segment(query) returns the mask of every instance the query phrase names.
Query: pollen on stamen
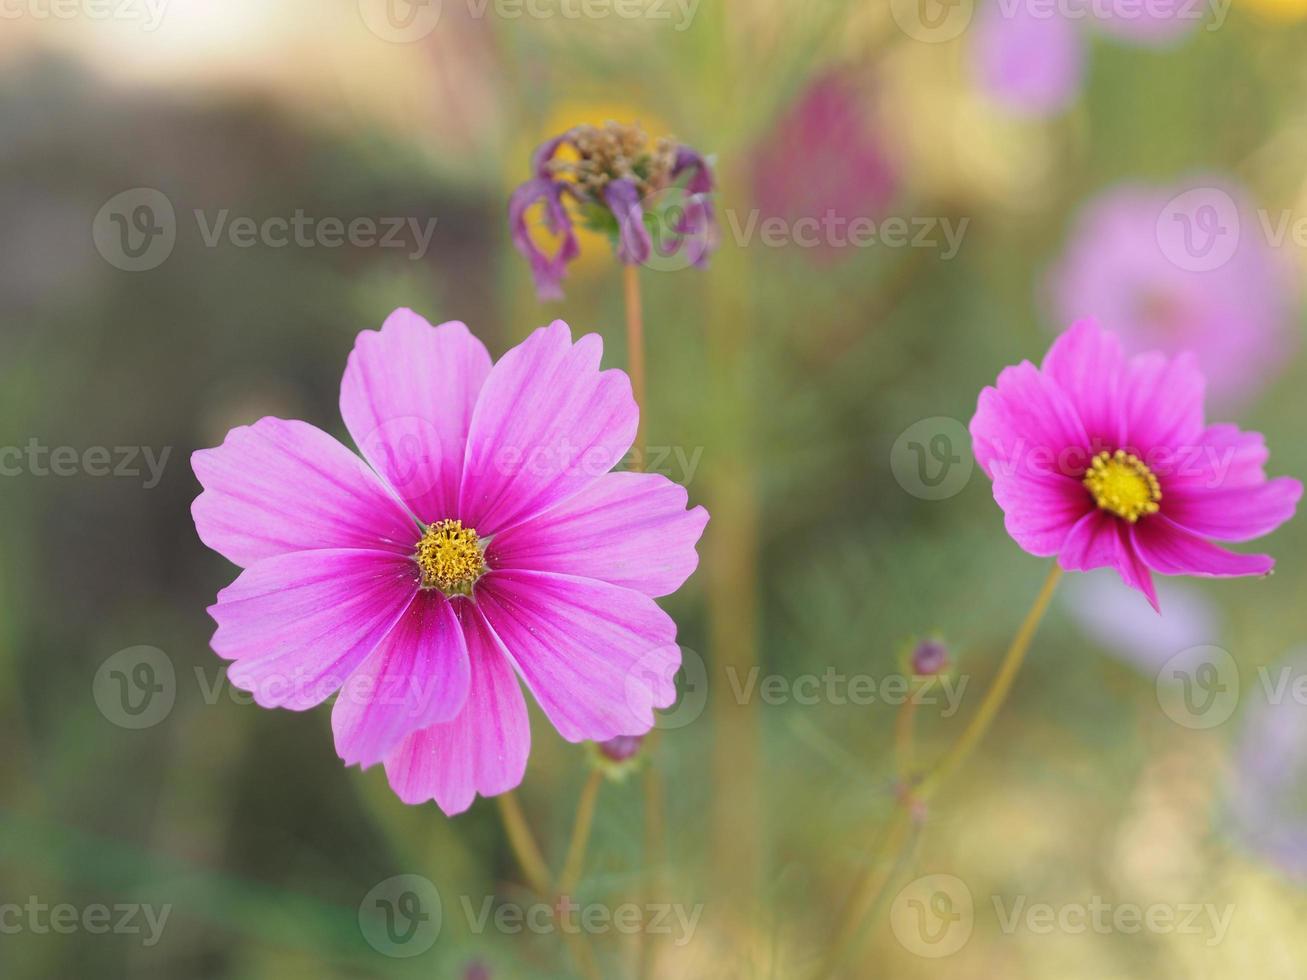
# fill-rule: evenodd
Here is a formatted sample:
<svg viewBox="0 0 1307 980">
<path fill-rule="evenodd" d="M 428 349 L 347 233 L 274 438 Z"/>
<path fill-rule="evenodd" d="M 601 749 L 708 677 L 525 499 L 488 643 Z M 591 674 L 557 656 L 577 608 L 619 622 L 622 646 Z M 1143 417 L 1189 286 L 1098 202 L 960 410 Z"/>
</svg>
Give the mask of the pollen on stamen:
<svg viewBox="0 0 1307 980">
<path fill-rule="evenodd" d="M 1133 524 L 1145 516 L 1158 513 L 1162 496 L 1160 484 L 1153 472 L 1135 455 L 1121 449 L 1114 452 L 1104 451 L 1094 458 L 1083 480 L 1084 485 L 1090 492 L 1099 508 L 1114 514 Z"/>
<path fill-rule="evenodd" d="M 463 526 L 462 521 L 446 519 L 429 525 L 416 546 L 414 559 L 420 568 L 423 588 L 438 588 L 447 595 L 470 595 L 474 584 L 487 569 L 482 545 L 475 529 Z"/>
</svg>

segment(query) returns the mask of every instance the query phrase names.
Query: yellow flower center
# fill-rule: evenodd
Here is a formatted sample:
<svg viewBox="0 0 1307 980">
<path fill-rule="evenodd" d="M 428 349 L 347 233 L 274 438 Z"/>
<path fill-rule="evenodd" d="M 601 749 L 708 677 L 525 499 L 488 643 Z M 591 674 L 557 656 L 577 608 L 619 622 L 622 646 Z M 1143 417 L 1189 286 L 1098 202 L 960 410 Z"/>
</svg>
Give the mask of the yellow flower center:
<svg viewBox="0 0 1307 980">
<path fill-rule="evenodd" d="M 438 588 L 448 595 L 470 595 L 474 584 L 487 569 L 484 558 L 484 551 L 475 528 L 464 528 L 461 521 L 446 519 L 429 525 L 416 546 L 414 558 L 421 570 L 423 588 Z"/>
<path fill-rule="evenodd" d="M 1162 494 L 1158 479 L 1138 457 L 1123 450 L 1112 452 L 1104 451 L 1095 457 L 1083 480 L 1085 486 L 1091 493 L 1098 507 L 1135 524 L 1142 516 L 1158 513 Z"/>
</svg>

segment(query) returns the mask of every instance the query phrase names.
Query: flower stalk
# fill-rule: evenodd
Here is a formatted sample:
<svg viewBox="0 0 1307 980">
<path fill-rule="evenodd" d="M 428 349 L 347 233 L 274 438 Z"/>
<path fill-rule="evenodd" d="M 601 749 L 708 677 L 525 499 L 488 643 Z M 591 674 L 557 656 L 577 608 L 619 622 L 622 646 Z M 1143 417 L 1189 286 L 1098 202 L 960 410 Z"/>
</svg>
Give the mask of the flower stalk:
<svg viewBox="0 0 1307 980">
<path fill-rule="evenodd" d="M 851 952 L 866 919 L 890 885 L 924 819 L 926 803 L 973 752 L 988 731 L 1009 694 L 1039 626 L 1046 613 L 1063 572 L 1055 563 L 1005 655 L 998 673 L 985 698 L 958 740 L 919 782 L 912 771 L 913 698 L 904 703 L 896 720 L 895 741 L 899 783 L 893 816 L 882 837 L 879 849 L 860 877 L 840 917 L 832 942 L 811 980 L 829 980 Z"/>
</svg>

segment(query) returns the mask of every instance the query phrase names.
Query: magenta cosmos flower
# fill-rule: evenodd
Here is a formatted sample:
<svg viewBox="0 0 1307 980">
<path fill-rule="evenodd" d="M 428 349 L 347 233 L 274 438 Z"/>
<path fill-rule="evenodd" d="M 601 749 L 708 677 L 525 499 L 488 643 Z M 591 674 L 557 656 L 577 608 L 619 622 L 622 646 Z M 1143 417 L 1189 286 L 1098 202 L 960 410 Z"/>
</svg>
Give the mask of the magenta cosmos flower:
<svg viewBox="0 0 1307 980">
<path fill-rule="evenodd" d="M 1171 353 L 1193 350 L 1209 383 L 1210 394 L 1222 405 L 1240 404 L 1271 380 L 1293 348 L 1297 301 L 1293 277 L 1271 246 L 1257 233 L 1256 213 L 1242 190 L 1229 182 L 1211 179 L 1203 188 L 1125 184 L 1110 188 L 1088 202 L 1080 213 L 1063 255 L 1050 276 L 1049 291 L 1060 323 L 1087 314 L 1112 325 L 1129 353 L 1156 349 Z M 1240 223 L 1232 249 L 1209 267 L 1186 268 L 1182 262 L 1198 244 L 1207 244 L 1193 227 L 1204 210 L 1221 216 L 1219 222 Z M 1177 215 L 1172 204 L 1195 194 L 1194 204 Z"/>
<path fill-rule="evenodd" d="M 193 467 L 204 489 L 192 508 L 200 539 L 244 570 L 209 610 L 218 625 L 211 646 L 230 662 L 229 679 L 263 706 L 307 710 L 340 691 L 331 714 L 337 751 L 347 764 L 384 764 L 391 786 L 407 804 L 434 799 L 448 815 L 464 811 L 476 797 L 507 792 L 523 778 L 531 737 L 519 677 L 564 739 L 575 742 L 644 734 L 654 725 L 654 709 L 671 705 L 680 656 L 674 623 L 653 600 L 676 590 L 697 566 L 696 545 L 708 518 L 702 506 L 686 511 L 687 491 L 658 474 L 610 471 L 632 445 L 639 414 L 625 373 L 599 370 L 603 342 L 594 334 L 576 341 L 562 321 L 540 329 L 496 363 L 461 322 L 433 327 L 412 311 L 398 310 L 376 331 L 360 333 L 341 383 L 341 417 L 367 463 L 326 433 L 304 422 L 269 418 L 232 430 L 220 447 L 194 453 Z"/>
<path fill-rule="evenodd" d="M 1234 553 L 1211 541 L 1246 541 L 1268 534 L 1294 515 L 1303 485 L 1290 477 L 1268 480 L 1263 467 L 1269 455 L 1262 436 L 1227 425 L 1206 425 L 1205 382 L 1193 356 L 1150 353 L 1127 359 L 1117 338 L 1089 319 L 1075 324 L 1054 343 L 1040 368 L 1027 361 L 1002 371 L 995 386 L 983 390 L 970 428 L 977 460 L 993 482 L 993 495 L 1005 514 L 1006 529 L 1023 549 L 1036 556 L 1056 556 L 1066 571 L 1111 567 L 1158 608 L 1152 573 L 1220 577 L 1268 574 L 1275 563 L 1269 556 Z"/>
</svg>

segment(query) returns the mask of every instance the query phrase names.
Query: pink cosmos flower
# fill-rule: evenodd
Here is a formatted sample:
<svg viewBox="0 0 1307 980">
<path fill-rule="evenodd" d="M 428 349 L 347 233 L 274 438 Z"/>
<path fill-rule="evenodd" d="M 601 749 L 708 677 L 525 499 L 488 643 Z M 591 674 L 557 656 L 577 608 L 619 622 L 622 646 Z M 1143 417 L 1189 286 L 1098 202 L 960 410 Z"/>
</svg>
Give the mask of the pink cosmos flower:
<svg viewBox="0 0 1307 980">
<path fill-rule="evenodd" d="M 343 378 L 340 412 L 365 461 L 323 431 L 303 422 L 269 418 L 232 430 L 220 447 L 194 453 L 192 466 L 205 489 L 191 508 L 201 540 L 245 570 L 209 610 L 218 625 L 211 646 L 230 663 L 229 679 L 264 706 L 308 710 L 339 690 L 332 716 L 337 752 L 347 764 L 384 764 L 391 786 L 407 804 L 434 800 L 449 815 L 517 786 L 524 774 L 531 736 L 519 678 L 563 737 L 573 742 L 647 733 L 656 709 L 672 704 L 680 656 L 674 623 L 653 600 L 677 590 L 697 565 L 696 545 L 708 518 L 702 506 L 686 511 L 687 492 L 661 475 L 610 471 L 632 445 L 639 414 L 625 373 L 599 370 L 603 342 L 594 334 L 576 341 L 561 320 L 538 330 L 496 363 L 461 322 L 432 326 L 410 310 L 397 310 L 380 329 L 360 333 Z"/>
<path fill-rule="evenodd" d="M 994 498 L 1004 512 L 1007 531 L 1025 551 L 1037 556 L 1056 556 L 1066 571 L 1111 567 L 1159 609 L 1152 573 L 1215 577 L 1267 575 L 1275 563 L 1269 556 L 1234 553 L 1211 541 L 1246 541 L 1268 534 L 1294 515 L 1303 485 L 1291 477 L 1268 480 L 1263 467 L 1269 455 L 1262 436 L 1227 425 L 1206 425 L 1204 408 L 1205 382 L 1193 355 L 1145 354 L 1126 359 L 1118 339 L 1089 319 L 1075 324 L 1054 343 L 1040 368 L 1027 361 L 1002 371 L 995 386 L 983 389 L 970 427 L 976 459 L 993 482 Z"/>
<path fill-rule="evenodd" d="M 1129 352 L 1157 349 L 1170 353 L 1193 350 L 1208 381 L 1211 395 L 1223 405 L 1240 404 L 1272 378 L 1292 350 L 1297 301 L 1292 272 L 1283 266 L 1268 241 L 1253 231 L 1259 226 L 1247 194 L 1231 182 L 1211 178 L 1202 188 L 1126 184 L 1112 187 L 1091 200 L 1081 212 L 1064 253 L 1050 276 L 1050 295 L 1061 323 L 1086 314 L 1111 324 Z M 1233 245 L 1220 261 L 1189 269 L 1182 261 L 1199 245 L 1225 245 L 1218 239 L 1204 240 L 1192 227 L 1201 216 L 1190 211 L 1219 213 L 1218 222 L 1234 233 Z M 1196 206 L 1172 214 L 1173 203 L 1197 193 Z"/>
</svg>

